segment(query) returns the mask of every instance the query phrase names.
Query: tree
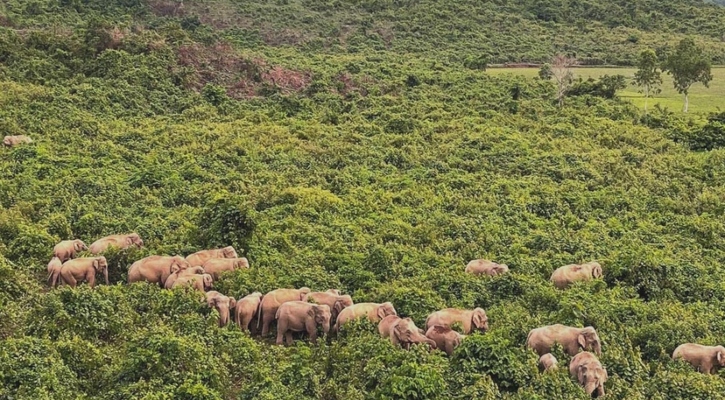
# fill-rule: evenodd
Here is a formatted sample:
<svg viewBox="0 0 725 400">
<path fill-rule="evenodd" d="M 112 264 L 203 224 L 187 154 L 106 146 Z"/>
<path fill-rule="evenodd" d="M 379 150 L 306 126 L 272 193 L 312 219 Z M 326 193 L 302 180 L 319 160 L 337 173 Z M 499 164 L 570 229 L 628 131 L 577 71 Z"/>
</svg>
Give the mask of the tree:
<svg viewBox="0 0 725 400">
<path fill-rule="evenodd" d="M 576 59 L 572 57 L 568 57 L 563 55 L 556 55 L 553 59 L 551 65 L 551 72 L 557 84 L 557 98 L 559 106 L 562 107 L 564 102 L 564 98 L 573 81 L 573 74 L 570 68 L 576 64 Z"/>
<path fill-rule="evenodd" d="M 711 68 L 710 62 L 703 53 L 703 50 L 696 45 L 693 39 L 686 38 L 681 40 L 674 52 L 668 55 L 663 68 L 669 74 L 673 76 L 673 81 L 675 89 L 680 93 L 684 95 L 684 103 L 683 112 L 688 112 L 689 101 L 688 96 L 690 87 L 697 82 L 702 83 L 705 87 L 709 87 L 709 83 L 712 79 Z"/>
<path fill-rule="evenodd" d="M 658 60 L 655 51 L 648 49 L 641 52 L 638 62 L 638 70 L 634 75 L 633 85 L 640 87 L 645 96 L 645 104 L 644 108 L 646 114 L 647 111 L 647 104 L 650 93 L 658 93 L 662 90 L 659 87 L 662 83 L 661 73 L 658 69 Z"/>
</svg>

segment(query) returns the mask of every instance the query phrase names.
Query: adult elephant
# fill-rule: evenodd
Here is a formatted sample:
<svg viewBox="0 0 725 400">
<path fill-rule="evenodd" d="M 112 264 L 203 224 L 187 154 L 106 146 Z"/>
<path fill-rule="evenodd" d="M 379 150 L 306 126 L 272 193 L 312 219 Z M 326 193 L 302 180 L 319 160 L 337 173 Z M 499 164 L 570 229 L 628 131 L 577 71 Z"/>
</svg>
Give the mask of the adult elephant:
<svg viewBox="0 0 725 400">
<path fill-rule="evenodd" d="M 707 346 L 691 343 L 686 343 L 677 347 L 673 353 L 673 359 L 676 360 L 680 359 L 685 361 L 691 365 L 697 370 L 705 374 L 716 374 L 721 367 L 725 367 L 725 347 L 721 346 Z"/>
<path fill-rule="evenodd" d="M 440 326 L 431 326 L 426 332 L 425 336 L 434 341 L 437 348 L 445 352 L 448 356 L 452 355 L 455 348 L 458 347 L 466 336 L 448 327 Z"/>
<path fill-rule="evenodd" d="M 108 273 L 108 266 L 106 258 L 102 257 L 83 258 L 79 258 L 67 261 L 63 264 L 58 273 L 53 274 L 51 286 L 54 287 L 60 278 L 66 284 L 73 288 L 75 288 L 79 282 L 87 282 L 92 289 L 95 285 L 96 277 L 96 273 L 103 273 L 107 285 L 109 284 Z"/>
<path fill-rule="evenodd" d="M 277 311 L 282 304 L 291 301 L 301 301 L 311 290 L 306 287 L 298 289 L 277 289 L 270 292 L 263 296 L 259 306 L 258 317 L 258 329 L 261 322 L 261 335 L 264 336 L 268 335 L 270 325 L 275 318 Z"/>
<path fill-rule="evenodd" d="M 231 310 L 235 308 L 237 303 L 233 297 L 229 297 L 224 295 L 217 291 L 210 291 L 206 293 L 207 305 L 212 308 L 216 309 L 219 313 L 220 316 L 219 321 L 219 326 L 222 327 L 226 326 L 229 323 Z"/>
<path fill-rule="evenodd" d="M 336 323 L 335 324 L 335 330 L 339 332 L 340 327 L 349 321 L 365 316 L 373 323 L 378 323 L 387 316 L 392 315 L 398 315 L 392 303 L 388 302 L 384 303 L 357 303 L 345 308 L 338 314 Z"/>
<path fill-rule="evenodd" d="M 189 266 L 185 259 L 180 256 L 150 256 L 134 262 L 129 269 L 128 278 L 128 283 L 131 283 L 144 281 L 159 284 L 162 288 L 169 276 L 175 272 L 189 268 Z"/>
<path fill-rule="evenodd" d="M 213 278 L 208 274 L 204 274 L 200 275 L 196 274 L 188 275 L 181 276 L 176 280 L 172 286 L 172 288 L 181 287 L 191 287 L 199 291 L 204 292 L 213 288 Z"/>
<path fill-rule="evenodd" d="M 401 318 L 396 315 L 388 315 L 379 322 L 378 328 L 379 332 L 383 338 L 388 338 L 394 346 L 400 346 L 409 351 L 411 344 L 416 344 L 425 343 L 429 345 L 431 349 L 437 349 L 436 342 L 422 334 L 420 329 L 414 323 L 411 318 Z"/>
<path fill-rule="evenodd" d="M 61 262 L 64 262 L 71 259 L 76 258 L 77 254 L 83 251 L 89 249 L 83 241 L 79 239 L 69 240 L 62 241 L 55 245 L 53 252 L 54 256 L 55 257 L 59 258 Z"/>
<path fill-rule="evenodd" d="M 143 241 L 137 233 L 128 233 L 130 234 L 115 235 L 107 236 L 97 240 L 89 246 L 89 251 L 94 255 L 103 253 L 110 247 L 114 247 L 123 250 L 131 246 L 143 247 Z"/>
<path fill-rule="evenodd" d="M 176 281 L 180 276 L 189 275 L 201 275 L 205 273 L 204 268 L 200 267 L 192 267 L 190 268 L 182 269 L 174 272 L 168 276 L 164 283 L 164 289 L 171 289 Z"/>
<path fill-rule="evenodd" d="M 426 330 L 433 326 L 437 326 L 452 327 L 453 324 L 460 323 L 463 329 L 463 334 L 470 334 L 475 331 L 486 332 L 489 328 L 488 319 L 485 310 L 481 308 L 476 308 L 472 310 L 468 310 L 452 308 L 447 308 L 430 314 L 426 321 Z"/>
<path fill-rule="evenodd" d="M 600 264 L 596 262 L 590 262 L 583 264 L 572 264 L 560 267 L 553 272 L 550 279 L 556 288 L 563 290 L 575 282 L 582 281 L 586 281 L 600 278 L 604 275 Z"/>
<path fill-rule="evenodd" d="M 236 269 L 249 269 L 249 264 L 248 259 L 243 257 L 241 258 L 213 258 L 203 263 L 204 270 L 212 276 L 214 280 L 218 280 L 221 273 L 227 271 L 233 271 Z"/>
<path fill-rule="evenodd" d="M 329 306 L 312 304 L 302 301 L 289 301 L 280 305 L 275 315 L 277 322 L 277 333 L 276 344 L 280 345 L 285 343 L 289 346 L 293 341 L 292 332 L 306 332 L 310 337 L 311 342 L 315 345 L 317 338 L 317 329 L 318 325 L 322 327 L 323 334 L 328 335 L 330 328 L 331 312 Z"/>
<path fill-rule="evenodd" d="M 481 259 L 476 259 L 478 260 L 473 260 L 468 263 L 465 269 L 465 272 L 470 274 L 477 275 L 482 275 L 495 276 L 503 274 L 509 272 L 509 267 L 505 264 L 500 264 L 493 262 L 489 260 Z"/>
<path fill-rule="evenodd" d="M 533 329 L 529 333 L 527 339 L 527 346 L 532 349 L 540 356 L 550 352 L 555 343 L 561 344 L 566 354 L 573 356 L 577 354 L 581 348 L 586 351 L 594 351 L 597 355 L 601 355 L 601 344 L 600 339 L 596 331 L 593 327 L 577 328 L 556 324 Z"/>
<path fill-rule="evenodd" d="M 211 259 L 218 258 L 232 258 L 234 259 L 239 258 L 235 249 L 231 245 L 226 247 L 217 249 L 202 250 L 187 256 L 186 259 L 190 266 L 203 266 L 204 263 Z"/>
<path fill-rule="evenodd" d="M 32 143 L 32 139 L 25 135 L 9 135 L 4 137 L 3 144 L 8 147 L 13 147 L 17 146 L 21 144 L 27 144 Z"/>
<path fill-rule="evenodd" d="M 238 301 L 235 308 L 235 319 L 241 330 L 251 331 L 250 325 L 254 318 L 258 318 L 257 312 L 263 295 L 259 292 L 255 292 L 248 295 Z"/>
<path fill-rule="evenodd" d="M 604 385 L 608 378 L 608 374 L 596 356 L 589 352 L 581 352 L 572 358 L 569 368 L 571 376 L 578 381 L 585 389 L 587 395 L 591 396 L 596 393 L 596 397 L 601 397 L 605 396 Z"/>
<path fill-rule="evenodd" d="M 340 295 L 338 290 L 332 289 L 325 292 L 312 292 L 306 295 L 303 301 L 311 302 L 327 305 L 331 310 L 333 323 L 341 311 L 347 307 L 351 306 L 354 304 L 350 295 Z"/>
</svg>

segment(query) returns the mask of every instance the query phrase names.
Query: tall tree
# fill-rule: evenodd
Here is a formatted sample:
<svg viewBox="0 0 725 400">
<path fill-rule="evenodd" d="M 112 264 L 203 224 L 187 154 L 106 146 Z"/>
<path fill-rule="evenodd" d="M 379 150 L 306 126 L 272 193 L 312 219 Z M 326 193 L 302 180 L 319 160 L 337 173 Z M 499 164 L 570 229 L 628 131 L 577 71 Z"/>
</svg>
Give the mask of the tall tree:
<svg viewBox="0 0 725 400">
<path fill-rule="evenodd" d="M 573 74 L 570 68 L 576 64 L 576 59 L 562 55 L 557 55 L 552 59 L 551 68 L 551 72 L 557 84 L 557 98 L 559 107 L 562 107 L 564 102 L 564 98 L 573 81 Z"/>
<path fill-rule="evenodd" d="M 688 113 L 689 101 L 688 96 L 690 87 L 697 82 L 702 83 L 705 87 L 709 87 L 709 83 L 712 79 L 710 60 L 705 56 L 703 50 L 696 45 L 693 39 L 687 38 L 681 40 L 675 50 L 669 54 L 663 66 L 663 70 L 673 76 L 673 81 L 675 89 L 680 93 L 684 95 L 684 104 L 683 111 Z"/>
<path fill-rule="evenodd" d="M 647 112 L 647 107 L 648 99 L 651 93 L 659 93 L 662 82 L 661 73 L 658 69 L 658 60 L 655 51 L 650 49 L 641 51 L 638 63 L 638 70 L 634 75 L 634 80 L 633 84 L 640 87 L 645 96 L 645 100 L 644 111 Z"/>
</svg>

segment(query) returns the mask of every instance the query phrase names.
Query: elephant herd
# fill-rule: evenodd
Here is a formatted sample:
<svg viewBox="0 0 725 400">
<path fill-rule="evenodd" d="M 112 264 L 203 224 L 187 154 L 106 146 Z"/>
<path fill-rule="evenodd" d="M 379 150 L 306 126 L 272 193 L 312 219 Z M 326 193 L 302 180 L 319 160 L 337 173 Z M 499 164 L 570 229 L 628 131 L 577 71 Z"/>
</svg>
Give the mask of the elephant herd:
<svg viewBox="0 0 725 400">
<path fill-rule="evenodd" d="M 322 292 L 313 292 L 309 288 L 291 289 L 285 288 L 273 290 L 265 294 L 254 292 L 238 300 L 218 292 L 210 290 L 222 272 L 249 267 L 248 259 L 239 256 L 232 246 L 199 251 L 186 257 L 176 256 L 150 256 L 134 262 L 128 269 L 128 283 L 147 282 L 169 289 L 180 286 L 192 287 L 205 293 L 207 305 L 219 312 L 219 326 L 223 327 L 234 321 L 242 330 L 267 337 L 272 323 L 276 322 L 276 344 L 292 344 L 294 332 L 306 333 L 312 342 L 316 343 L 319 327 L 325 335 L 339 332 L 346 323 L 359 318 L 366 318 L 377 326 L 380 336 L 405 349 L 415 344 L 423 344 L 451 355 L 467 336 L 475 332 L 484 333 L 490 328 L 485 309 L 477 308 L 471 310 L 450 308 L 433 312 L 426 319 L 424 329 L 418 328 L 412 319 L 400 317 L 391 302 L 377 303 L 354 303 L 351 297 L 333 289 Z M 539 355 L 539 369 L 544 372 L 557 369 L 557 360 L 550 352 L 557 343 L 571 359 L 569 367 L 570 375 L 583 386 L 588 395 L 603 396 L 607 373 L 597 356 L 601 355 L 601 341 L 594 327 L 578 328 L 556 324 L 532 329 L 527 336 L 526 346 Z M 110 247 L 125 249 L 131 246 L 143 247 L 143 240 L 135 233 L 103 237 L 87 247 L 81 240 L 65 240 L 55 246 L 52 259 L 48 266 L 48 280 L 53 288 L 58 282 L 74 287 L 84 280 L 93 288 L 96 274 L 102 272 L 108 285 L 108 263 L 100 254 Z M 716 373 L 719 368 L 725 366 L 725 346 L 706 346 L 689 343 L 679 346 L 673 353 L 673 359 L 682 359 L 705 374 Z M 602 266 L 596 262 L 563 266 L 552 272 L 551 281 L 556 288 L 564 289 L 576 282 L 602 278 Z M 507 273 L 508 266 L 485 260 L 472 260 L 465 268 L 466 274 L 494 276 Z M 76 258 L 78 254 L 87 250 L 95 257 Z"/>
</svg>

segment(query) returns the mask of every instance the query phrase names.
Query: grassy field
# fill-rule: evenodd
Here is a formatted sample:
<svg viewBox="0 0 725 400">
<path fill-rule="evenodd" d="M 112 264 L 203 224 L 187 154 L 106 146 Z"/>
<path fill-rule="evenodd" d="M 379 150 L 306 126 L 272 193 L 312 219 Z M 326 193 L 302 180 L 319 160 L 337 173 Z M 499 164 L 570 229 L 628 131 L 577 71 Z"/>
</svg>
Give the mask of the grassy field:
<svg viewBox="0 0 725 400">
<path fill-rule="evenodd" d="M 725 109 L 725 67 L 717 67 L 712 70 L 713 78 L 708 89 L 699 83 L 692 87 L 690 95 L 690 113 L 707 113 Z M 678 112 L 682 111 L 683 97 L 673 87 L 671 77 L 664 73 L 663 78 L 662 92 L 648 101 L 648 107 L 652 107 L 658 103 L 662 106 Z M 621 74 L 626 76 L 630 82 L 636 70 L 635 68 L 579 68 L 574 70 L 577 76 L 596 78 L 603 75 Z M 490 74 L 495 75 L 511 73 L 532 77 L 537 76 L 538 68 L 493 68 L 488 70 Z M 629 100 L 643 108 L 645 103 L 643 94 L 637 92 L 637 87 L 631 86 L 619 93 L 621 97 Z"/>
</svg>

